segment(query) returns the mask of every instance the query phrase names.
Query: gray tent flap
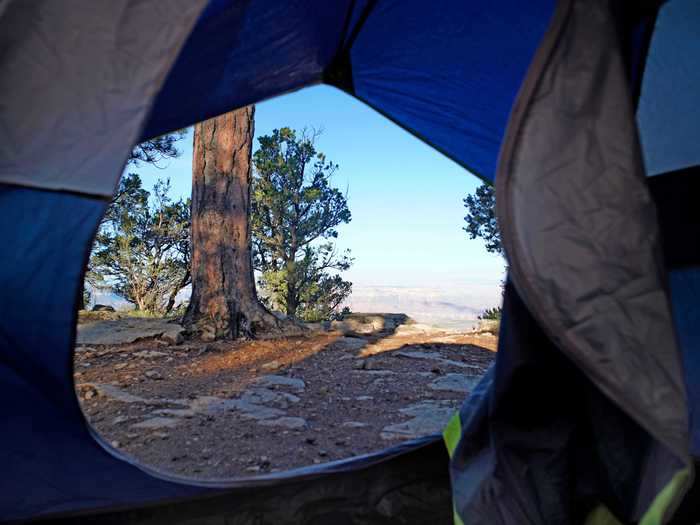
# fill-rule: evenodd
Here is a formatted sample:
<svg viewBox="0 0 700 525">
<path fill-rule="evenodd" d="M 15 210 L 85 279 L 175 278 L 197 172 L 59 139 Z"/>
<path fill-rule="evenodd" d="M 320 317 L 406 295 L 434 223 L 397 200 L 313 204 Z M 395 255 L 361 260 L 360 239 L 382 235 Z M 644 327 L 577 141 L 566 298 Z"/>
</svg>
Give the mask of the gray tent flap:
<svg viewBox="0 0 700 525">
<path fill-rule="evenodd" d="M 498 186 L 499 215 L 514 282 L 530 309 L 559 347 L 590 376 L 593 381 L 679 457 L 687 454 L 688 426 L 681 365 L 665 283 L 655 209 L 646 185 L 630 96 L 620 54 L 609 51 L 616 48 L 617 35 L 606 1 L 586 2 L 574 1 L 565 29 L 520 118 L 514 117 L 501 162 Z"/>
<path fill-rule="evenodd" d="M 602 407 L 611 401 L 630 421 L 619 428 L 637 425 L 637 432 L 591 432 L 591 447 L 599 451 L 594 458 L 561 471 L 556 452 L 566 453 L 574 436 L 563 423 L 542 434 L 538 447 L 531 440 L 532 429 L 519 436 L 517 432 L 498 446 L 493 427 L 500 417 L 517 418 L 517 413 L 493 413 L 489 445 L 496 460 L 482 459 L 494 473 L 470 501 L 454 501 L 463 523 L 489 523 L 472 511 L 488 509 L 488 491 L 499 486 L 509 502 L 487 515 L 496 523 L 567 523 L 576 512 L 568 507 L 557 513 L 556 498 L 546 497 L 551 475 L 560 483 L 558 495 L 582 494 L 565 475 L 587 479 L 594 468 L 606 473 L 614 487 L 634 481 L 634 490 L 626 494 L 627 505 L 616 504 L 615 497 L 594 493 L 600 503 L 624 520 L 652 519 L 663 523 L 693 477 L 688 448 L 688 421 L 682 368 L 666 288 L 655 209 L 645 181 L 629 82 L 622 55 L 612 3 L 606 0 L 562 0 L 516 102 L 501 152 L 496 181 L 498 214 L 514 287 L 529 313 L 560 352 L 603 397 L 594 403 Z M 499 345 L 507 352 L 522 352 L 528 338 L 506 318 Z M 462 456 L 479 461 L 460 444 L 453 457 L 453 481 L 460 482 Z M 634 438 L 640 449 L 623 441 L 617 443 L 625 452 L 613 459 L 611 443 L 622 435 Z M 522 437 L 522 463 L 503 460 L 507 450 L 517 446 Z M 515 390 L 525 374 L 502 374 L 503 380 Z M 588 412 L 593 421 L 606 411 L 602 408 Z M 499 376 L 497 363 L 495 394 L 499 400 Z M 542 461 L 548 462 L 552 470 L 547 476 Z M 638 464 L 638 471 L 626 469 L 631 463 Z M 526 362 L 540 354 L 531 350 Z M 509 330 L 516 334 L 508 345 Z"/>
</svg>

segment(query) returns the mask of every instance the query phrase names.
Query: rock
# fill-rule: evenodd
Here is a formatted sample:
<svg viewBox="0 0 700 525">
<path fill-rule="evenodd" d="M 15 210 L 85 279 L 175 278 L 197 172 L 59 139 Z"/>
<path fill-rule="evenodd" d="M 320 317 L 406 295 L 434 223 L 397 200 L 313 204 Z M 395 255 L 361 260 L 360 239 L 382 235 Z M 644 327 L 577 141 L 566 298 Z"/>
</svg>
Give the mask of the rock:
<svg viewBox="0 0 700 525">
<path fill-rule="evenodd" d="M 161 373 L 156 370 L 148 370 L 143 374 L 148 378 L 154 380 L 163 380 L 163 377 Z"/>
<path fill-rule="evenodd" d="M 110 445 L 115 448 L 119 448 L 120 444 L 120 442 L 115 440 L 110 442 Z"/>
<path fill-rule="evenodd" d="M 271 390 L 264 388 L 255 388 L 253 389 L 248 389 L 241 395 L 240 400 L 254 404 L 270 404 L 279 408 L 287 408 L 292 404 L 297 403 L 301 400 L 299 397 L 289 393 Z"/>
<path fill-rule="evenodd" d="M 255 473 L 260 472 L 261 468 L 260 466 L 250 466 L 245 469 L 247 473 L 248 472 Z"/>
<path fill-rule="evenodd" d="M 169 355 L 163 352 L 158 351 L 146 350 L 134 352 L 133 356 L 146 359 L 162 357 Z"/>
<path fill-rule="evenodd" d="M 280 387 L 285 387 L 298 392 L 304 391 L 306 387 L 305 382 L 301 379 L 277 375 L 267 375 L 259 377 L 255 382 L 256 385 L 269 388 Z"/>
<path fill-rule="evenodd" d="M 442 355 L 438 352 L 409 351 L 399 351 L 392 354 L 395 356 L 404 357 L 412 359 L 417 359 L 438 360 L 438 361 L 442 359 Z"/>
<path fill-rule="evenodd" d="M 160 337 L 161 340 L 171 344 L 177 345 L 182 343 L 184 340 L 184 329 L 181 325 L 171 323 L 172 327 L 164 332 Z"/>
<path fill-rule="evenodd" d="M 401 351 L 393 353 L 393 356 L 402 357 L 413 359 L 432 360 L 447 366 L 452 366 L 460 368 L 466 368 L 470 369 L 481 370 L 481 367 L 477 365 L 473 365 L 452 360 L 443 358 L 439 352 L 408 351 Z"/>
<path fill-rule="evenodd" d="M 356 370 L 365 370 L 367 365 L 367 363 L 366 359 L 360 359 L 353 363 L 352 369 Z"/>
<path fill-rule="evenodd" d="M 132 343 L 140 339 L 155 338 L 163 337 L 165 333 L 167 337 L 175 337 L 176 332 L 182 333 L 183 327 L 166 319 L 125 317 L 120 319 L 97 321 L 87 324 L 79 324 L 77 328 L 77 345 L 118 345 Z"/>
<path fill-rule="evenodd" d="M 128 403 L 142 403 L 146 401 L 145 398 L 133 395 L 118 388 L 112 385 L 95 383 L 94 384 L 86 383 L 75 385 L 79 388 L 85 385 L 93 386 L 98 392 L 107 397 L 117 401 Z"/>
<path fill-rule="evenodd" d="M 128 363 L 119 363 L 114 366 L 115 371 L 116 370 L 121 370 L 127 367 L 128 365 Z"/>
<path fill-rule="evenodd" d="M 159 417 L 153 417 L 142 422 L 131 425 L 131 428 L 138 429 L 152 429 L 173 428 L 177 426 L 180 420 L 175 418 Z"/>
<path fill-rule="evenodd" d="M 441 333 L 445 333 L 445 330 L 430 325 L 419 323 L 411 323 L 407 324 L 403 324 L 396 329 L 395 334 L 400 336 L 415 335 L 429 335 Z"/>
<path fill-rule="evenodd" d="M 98 395 L 97 391 L 93 387 L 85 389 L 83 396 L 85 400 L 89 400 Z"/>
<path fill-rule="evenodd" d="M 346 421 L 348 422 L 343 422 L 341 426 L 347 428 L 364 428 L 368 426 L 368 424 L 357 421 Z"/>
<path fill-rule="evenodd" d="M 166 416 L 182 417 L 188 419 L 192 418 L 196 415 L 196 411 L 191 409 L 161 409 L 153 412 L 155 414 Z"/>
<path fill-rule="evenodd" d="M 216 340 L 216 333 L 213 327 L 209 326 L 204 326 L 200 331 L 199 336 L 200 340 L 204 342 L 212 342 Z"/>
<path fill-rule="evenodd" d="M 437 378 L 428 385 L 433 390 L 458 392 L 465 394 L 471 391 L 477 385 L 481 378 L 477 376 L 468 376 L 456 373 L 450 373 Z"/>
<path fill-rule="evenodd" d="M 283 410 L 276 408 L 250 403 L 240 399 L 234 399 L 232 400 L 219 400 L 219 402 L 210 404 L 208 408 L 212 411 L 220 410 L 225 411 L 237 411 L 241 413 L 241 417 L 248 419 L 261 420 L 277 418 L 287 415 Z"/>
<path fill-rule="evenodd" d="M 282 367 L 283 365 L 278 360 L 274 360 L 270 362 L 262 365 L 261 364 L 261 369 L 266 370 L 276 370 Z"/>
<path fill-rule="evenodd" d="M 307 424 L 306 420 L 300 417 L 282 416 L 282 417 L 271 419 L 265 419 L 258 422 L 259 425 L 275 427 L 281 427 L 291 429 L 298 429 L 305 428 Z"/>
<path fill-rule="evenodd" d="M 115 418 L 114 418 L 112 422 L 113 425 L 119 425 L 128 421 L 132 418 L 128 416 L 119 416 Z"/>
<path fill-rule="evenodd" d="M 93 311 L 97 312 L 102 311 L 115 312 L 115 310 L 113 306 L 100 304 L 96 304 L 92 307 L 91 311 Z"/>
<path fill-rule="evenodd" d="M 379 377 L 386 376 L 395 375 L 398 373 L 397 372 L 389 370 L 383 370 L 379 369 L 375 370 L 371 369 L 366 369 L 363 373 L 369 376 L 381 376 Z"/>
<path fill-rule="evenodd" d="M 353 337 L 340 337 L 332 343 L 334 348 L 344 351 L 350 352 L 359 350 L 365 347 L 368 343 L 366 339 Z"/>
<path fill-rule="evenodd" d="M 361 395 L 363 396 L 359 396 L 355 397 L 355 400 L 360 401 L 370 401 L 374 399 L 373 396 L 365 395 Z"/>
<path fill-rule="evenodd" d="M 454 413 L 456 409 L 454 402 L 446 401 L 423 401 L 399 410 L 401 414 L 412 417 L 409 421 L 394 424 L 384 427 L 380 435 L 381 438 L 386 440 L 399 439 L 412 439 L 441 432 L 442 430 Z"/>
</svg>

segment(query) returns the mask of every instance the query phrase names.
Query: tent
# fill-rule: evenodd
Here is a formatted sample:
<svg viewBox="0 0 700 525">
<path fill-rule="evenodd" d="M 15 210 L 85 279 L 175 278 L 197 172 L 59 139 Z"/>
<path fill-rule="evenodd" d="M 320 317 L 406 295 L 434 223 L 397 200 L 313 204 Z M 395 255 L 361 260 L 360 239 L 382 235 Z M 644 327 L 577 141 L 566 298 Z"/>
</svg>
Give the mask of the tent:
<svg viewBox="0 0 700 525">
<path fill-rule="evenodd" d="M 540 524 L 694 523 L 694 460 L 700 453 L 700 309 L 700 253 L 694 241 L 700 228 L 697 208 L 700 123 L 700 5 L 694 0 L 645 1 L 581 0 L 434 0 L 287 0 L 6 0 L 0 3 L 0 388 L 0 521 L 51 520 L 55 522 L 144 523 L 320 524 L 391 523 Z M 83 417 L 73 390 L 72 359 L 78 294 L 91 241 L 133 144 L 242 106 L 318 83 L 330 84 L 359 99 L 483 179 L 495 183 L 500 224 L 509 267 L 497 361 L 440 436 L 430 436 L 366 456 L 256 478 L 199 482 L 165 475 L 136 464 L 96 436 Z"/>
</svg>

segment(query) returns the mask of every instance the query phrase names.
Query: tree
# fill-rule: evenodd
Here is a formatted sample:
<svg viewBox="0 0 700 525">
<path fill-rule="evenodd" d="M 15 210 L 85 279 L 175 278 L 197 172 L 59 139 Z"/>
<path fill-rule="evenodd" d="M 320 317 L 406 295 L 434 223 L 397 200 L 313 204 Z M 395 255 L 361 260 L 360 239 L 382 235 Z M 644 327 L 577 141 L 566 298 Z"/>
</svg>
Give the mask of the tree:
<svg viewBox="0 0 700 525">
<path fill-rule="evenodd" d="M 179 157 L 181 153 L 176 147 L 176 143 L 184 137 L 186 132 L 183 129 L 175 132 L 163 135 L 143 142 L 137 145 L 133 148 L 127 161 L 127 164 L 139 165 L 141 162 L 158 166 L 159 161 L 166 159 Z"/>
<path fill-rule="evenodd" d="M 498 307 L 488 308 L 481 313 L 478 317 L 479 320 L 500 320 L 502 316 L 502 307 Z"/>
<path fill-rule="evenodd" d="M 352 220 L 345 195 L 330 184 L 330 179 L 339 166 L 327 160 L 324 154 L 316 151 L 314 144 L 317 134 L 299 133 L 285 127 L 259 138 L 260 146 L 254 156 L 253 199 L 251 221 L 253 232 L 255 268 L 261 272 L 259 282 L 266 295 L 268 304 L 285 312 L 288 316 L 310 321 L 326 319 L 333 315 L 351 292 L 351 283 L 342 279 L 337 272 L 347 270 L 352 262 L 349 252 L 338 254 L 332 241 L 338 234 L 336 227 Z"/>
<path fill-rule="evenodd" d="M 251 256 L 251 240 L 249 220 L 252 142 L 254 130 L 254 106 L 249 106 L 195 125 L 194 139 L 192 213 L 192 296 L 183 321 L 190 331 L 198 333 L 206 339 L 253 337 L 262 332 L 290 331 L 298 327 L 292 323 L 280 320 L 268 311 L 257 298 Z"/>
<path fill-rule="evenodd" d="M 131 173 L 122 178 L 119 188 L 100 226 L 91 257 L 87 278 L 91 284 L 108 283 L 115 292 L 134 304 L 135 309 L 157 313 L 167 313 L 172 309 L 176 293 L 189 283 L 189 234 L 190 228 L 189 201 L 180 200 L 173 202 L 169 196 L 169 181 L 158 180 L 151 193 L 143 188 L 139 175 Z"/>
<path fill-rule="evenodd" d="M 475 194 L 467 196 L 464 200 L 464 204 L 469 213 L 464 218 L 467 224 L 463 229 L 468 233 L 471 239 L 479 237 L 483 239 L 485 243 L 487 251 L 504 255 L 499 228 L 495 213 L 495 193 L 492 186 L 484 183 L 477 188 Z"/>
<path fill-rule="evenodd" d="M 143 142 L 135 146 L 132 150 L 127 161 L 127 165 L 133 165 L 137 166 L 142 163 L 152 164 L 159 167 L 159 162 L 165 159 L 180 157 L 181 152 L 175 144 L 185 136 L 185 130 L 180 130 L 175 132 L 163 135 Z M 91 300 L 91 290 L 86 287 L 84 282 L 79 297 L 78 309 L 84 309 L 86 305 Z M 85 282 L 91 285 L 99 284 L 103 284 L 100 275 L 96 274 L 89 265 L 85 277 Z M 118 200 L 122 188 L 121 186 L 112 200 L 113 205 Z M 172 304 L 168 310 L 172 309 Z"/>
</svg>

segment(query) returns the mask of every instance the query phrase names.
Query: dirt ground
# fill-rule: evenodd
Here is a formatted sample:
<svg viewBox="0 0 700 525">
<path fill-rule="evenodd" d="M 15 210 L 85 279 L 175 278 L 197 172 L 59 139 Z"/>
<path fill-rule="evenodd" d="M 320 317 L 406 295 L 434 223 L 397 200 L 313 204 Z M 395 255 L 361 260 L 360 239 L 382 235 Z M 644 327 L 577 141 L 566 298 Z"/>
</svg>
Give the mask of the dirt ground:
<svg viewBox="0 0 700 525">
<path fill-rule="evenodd" d="M 173 474 L 210 479 L 255 475 L 325 462 L 372 452 L 427 433 L 439 431 L 495 357 L 496 337 L 489 333 L 459 333 L 442 331 L 396 319 L 383 325 L 364 324 L 327 331 L 316 331 L 301 337 L 245 342 L 182 342 L 177 345 L 154 337 L 128 344 L 79 346 L 75 351 L 75 386 L 86 417 L 107 442 L 145 464 Z"/>
</svg>

